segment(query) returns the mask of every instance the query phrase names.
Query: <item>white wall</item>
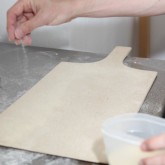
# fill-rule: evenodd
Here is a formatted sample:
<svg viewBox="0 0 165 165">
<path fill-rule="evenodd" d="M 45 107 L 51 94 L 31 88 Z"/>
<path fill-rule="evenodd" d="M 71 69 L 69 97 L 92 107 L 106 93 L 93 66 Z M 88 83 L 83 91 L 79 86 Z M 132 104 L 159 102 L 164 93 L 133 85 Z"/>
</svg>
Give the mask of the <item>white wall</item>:
<svg viewBox="0 0 165 165">
<path fill-rule="evenodd" d="M 111 51 L 116 45 L 127 46 L 132 46 L 134 49 L 134 55 L 136 52 L 137 42 L 136 23 L 136 19 L 127 17 L 129 18 L 106 18 L 102 19 L 80 18 L 76 19 L 70 23 L 54 27 L 43 27 L 36 30 L 32 33 L 33 41 L 33 45 L 38 46 L 55 48 L 66 49 L 85 51 L 99 53 L 107 53 Z M 0 0 L 0 11 L 2 12 L 0 15 L 1 24 L 0 25 L 0 41 L 7 42 L 6 25 L 6 10 L 17 0 L 12 0 L 8 1 Z"/>
<path fill-rule="evenodd" d="M 151 17 L 151 56 L 152 58 L 156 58 L 165 60 L 165 15 L 160 15 L 162 16 L 157 16 Z"/>
</svg>

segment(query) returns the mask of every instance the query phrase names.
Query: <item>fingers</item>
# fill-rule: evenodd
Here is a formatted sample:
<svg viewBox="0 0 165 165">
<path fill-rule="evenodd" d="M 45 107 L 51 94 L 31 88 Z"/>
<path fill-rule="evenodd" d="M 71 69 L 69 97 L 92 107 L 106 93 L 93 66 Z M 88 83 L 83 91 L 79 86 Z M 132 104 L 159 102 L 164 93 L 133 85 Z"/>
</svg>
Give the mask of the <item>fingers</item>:
<svg viewBox="0 0 165 165">
<path fill-rule="evenodd" d="M 159 150 L 165 148 L 165 134 L 164 134 L 154 137 L 151 138 L 146 140 L 142 143 L 141 148 L 144 151 L 148 151 Z M 160 154 L 160 155 L 149 158 L 142 159 L 139 164 L 140 165 L 165 165 L 165 154 Z"/>
<path fill-rule="evenodd" d="M 161 149 L 165 148 L 165 134 L 163 134 L 158 136 L 157 136 L 149 139 L 143 142 L 142 146 L 141 144 L 141 149 L 145 151 L 150 151 L 154 150 Z"/>
<path fill-rule="evenodd" d="M 163 155 L 164 154 L 150 158 L 146 158 L 140 161 L 139 165 L 165 165 L 165 154 Z"/>
<path fill-rule="evenodd" d="M 15 30 L 15 36 L 17 39 L 21 39 L 23 38 L 30 33 L 35 29 L 45 24 L 44 23 L 44 22 L 39 15 L 38 13 L 37 15 L 28 20 L 27 21 L 20 24 L 19 25 Z"/>
<path fill-rule="evenodd" d="M 25 0 L 19 0 L 21 1 L 17 1 L 13 7 L 8 11 L 7 16 L 7 25 L 8 37 L 10 41 L 14 41 L 18 46 L 21 42 L 19 41 L 21 40 L 25 43 L 23 44 L 29 45 L 31 42 L 31 37 L 29 35 L 30 32 L 28 32 L 25 34 L 20 38 L 18 38 L 15 34 L 15 33 L 17 34 L 16 30 L 18 29 L 19 32 L 19 27 L 26 22 L 34 17 L 34 14 L 31 6 L 28 0 L 24 1 Z"/>
<path fill-rule="evenodd" d="M 9 37 L 10 40 L 13 41 L 15 40 L 15 35 L 14 35 L 16 23 L 17 23 L 17 17 L 19 17 L 23 12 L 23 5 L 22 1 L 18 1 L 7 13 L 7 29 Z"/>
<path fill-rule="evenodd" d="M 20 45 L 22 42 L 25 46 L 30 45 L 31 45 L 32 41 L 32 39 L 30 35 L 30 34 L 26 36 L 22 39 L 21 40 L 17 40 L 16 38 L 15 43 L 16 45 Z"/>
</svg>

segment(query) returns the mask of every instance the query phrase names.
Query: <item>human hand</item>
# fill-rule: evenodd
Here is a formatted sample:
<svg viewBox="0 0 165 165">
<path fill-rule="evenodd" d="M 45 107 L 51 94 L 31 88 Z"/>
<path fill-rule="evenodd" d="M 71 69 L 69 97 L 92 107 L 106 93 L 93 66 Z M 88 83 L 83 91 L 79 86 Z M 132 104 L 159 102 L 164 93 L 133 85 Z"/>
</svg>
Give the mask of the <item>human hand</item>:
<svg viewBox="0 0 165 165">
<path fill-rule="evenodd" d="M 78 15 L 81 11 L 81 8 L 83 8 L 83 4 L 82 2 L 86 0 L 79 1 L 81 0 L 18 0 L 13 7 L 12 7 L 8 10 L 7 17 L 7 25 L 8 37 L 10 41 L 15 41 L 16 44 L 20 44 L 21 40 L 22 40 L 25 45 L 30 45 L 32 40 L 31 41 L 30 33 L 35 29 L 41 26 L 48 25 L 56 25 L 64 23 L 69 21 L 78 16 Z"/>
<path fill-rule="evenodd" d="M 142 143 L 141 148 L 144 151 L 153 151 L 165 149 L 165 134 L 161 134 L 163 135 L 156 136 L 147 140 Z M 139 165 L 165 165 L 165 152 L 163 153 L 162 151 L 162 153 L 156 156 L 154 156 L 150 158 L 145 158 L 141 160 Z"/>
</svg>

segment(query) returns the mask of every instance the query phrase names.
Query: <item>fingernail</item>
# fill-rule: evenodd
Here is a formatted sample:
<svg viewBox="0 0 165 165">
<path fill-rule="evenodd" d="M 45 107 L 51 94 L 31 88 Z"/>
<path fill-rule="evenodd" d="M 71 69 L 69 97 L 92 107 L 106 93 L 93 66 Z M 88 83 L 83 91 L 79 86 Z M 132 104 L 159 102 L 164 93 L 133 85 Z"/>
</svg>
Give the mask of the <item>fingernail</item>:
<svg viewBox="0 0 165 165">
<path fill-rule="evenodd" d="M 17 28 L 15 31 L 15 35 L 17 39 L 19 39 L 23 38 L 23 33 L 21 29 Z"/>
</svg>

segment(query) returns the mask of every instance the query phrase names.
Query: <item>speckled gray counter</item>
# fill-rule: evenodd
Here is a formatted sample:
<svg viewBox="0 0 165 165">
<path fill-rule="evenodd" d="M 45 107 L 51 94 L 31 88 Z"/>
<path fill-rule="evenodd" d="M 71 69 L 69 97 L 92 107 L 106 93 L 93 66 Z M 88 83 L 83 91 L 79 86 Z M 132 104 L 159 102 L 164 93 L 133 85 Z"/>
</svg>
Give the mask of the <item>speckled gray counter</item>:
<svg viewBox="0 0 165 165">
<path fill-rule="evenodd" d="M 96 54 L 83 52 L 70 51 L 53 49 L 32 47 L 25 48 L 25 52 L 21 46 L 17 46 L 1 43 L 0 44 L 0 78 L 1 76 L 0 85 L 0 112 L 4 111 L 7 107 L 15 101 L 21 96 L 58 64 L 63 61 L 80 63 L 89 62 L 87 63 L 98 61 L 106 57 L 107 55 Z M 158 116 L 164 116 L 165 98 L 165 61 L 129 57 L 125 60 L 124 64 L 135 68 L 142 69 L 153 70 L 158 72 L 158 76 L 155 82 L 141 108 L 140 112 L 152 114 Z M 35 153 L 13 149 L 10 148 L 0 147 L 0 165 L 96 165 L 94 164 L 70 159 L 47 155 Z"/>
</svg>

